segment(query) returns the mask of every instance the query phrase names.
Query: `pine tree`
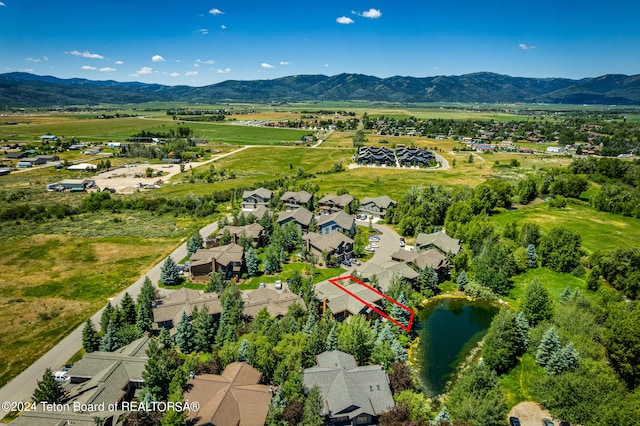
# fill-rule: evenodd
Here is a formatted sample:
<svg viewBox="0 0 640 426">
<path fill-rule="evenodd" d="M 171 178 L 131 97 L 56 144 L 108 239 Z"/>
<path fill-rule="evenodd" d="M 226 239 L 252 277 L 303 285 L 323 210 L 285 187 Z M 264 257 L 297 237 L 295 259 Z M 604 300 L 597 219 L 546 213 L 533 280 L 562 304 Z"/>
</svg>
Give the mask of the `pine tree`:
<svg viewBox="0 0 640 426">
<path fill-rule="evenodd" d="M 32 401 L 36 403 L 44 402 L 55 403 L 64 395 L 64 391 L 60 384 L 56 381 L 50 368 L 47 368 L 41 381 L 37 381 L 37 386 L 32 397 Z"/>
<path fill-rule="evenodd" d="M 594 291 L 598 290 L 600 286 L 601 282 L 600 283 L 601 270 L 599 266 L 595 265 L 591 270 L 588 275 L 587 278 L 587 288 Z"/>
<path fill-rule="evenodd" d="M 558 334 L 555 327 L 550 327 L 544 334 L 537 349 L 535 359 L 540 366 L 545 367 L 549 362 L 555 353 L 559 351 L 561 347 Z"/>
<path fill-rule="evenodd" d="M 253 277 L 258 275 L 259 271 L 259 260 L 257 256 L 253 247 L 250 247 L 247 252 L 246 261 L 247 272 L 249 276 Z"/>
<path fill-rule="evenodd" d="M 205 293 L 211 293 L 216 292 L 220 294 L 224 291 L 225 277 L 224 270 L 220 269 L 216 272 L 212 272 L 209 277 L 209 281 L 205 290 Z"/>
<path fill-rule="evenodd" d="M 487 366 L 492 369 L 501 374 L 510 370 L 517 360 L 517 355 L 519 336 L 515 324 L 516 316 L 514 312 L 510 309 L 503 307 L 493 319 L 486 336 L 484 340 L 483 353 L 483 359 Z"/>
<path fill-rule="evenodd" d="M 430 294 L 436 293 L 439 279 L 437 274 L 435 270 L 431 267 L 425 267 L 420 273 L 418 279 L 418 283 L 420 290 L 421 294 L 425 295 Z"/>
<path fill-rule="evenodd" d="M 170 349 L 173 345 L 173 340 L 169 332 L 166 328 L 163 328 L 160 332 L 158 337 L 158 341 L 161 346 L 166 349 Z"/>
<path fill-rule="evenodd" d="M 247 353 L 249 349 L 249 345 L 250 345 L 249 341 L 245 338 L 246 339 L 243 339 L 239 347 L 238 352 L 238 358 L 237 360 L 241 362 L 246 362 L 248 361 L 247 357 Z"/>
<path fill-rule="evenodd" d="M 112 323 L 110 323 L 100 342 L 99 350 L 102 352 L 110 352 L 114 351 L 120 347 L 117 337 L 117 331 L 116 326 Z"/>
<path fill-rule="evenodd" d="M 152 330 L 153 326 L 153 311 L 152 304 L 145 301 L 147 300 L 141 300 L 138 305 L 138 308 L 136 316 L 136 321 L 135 323 L 138 330 L 142 333 L 148 332 Z"/>
<path fill-rule="evenodd" d="M 458 290 L 463 291 L 468 283 L 468 278 L 465 270 L 464 270 L 462 271 L 461 271 L 456 280 L 456 282 Z"/>
<path fill-rule="evenodd" d="M 111 324 L 113 314 L 115 310 L 113 306 L 110 301 L 109 301 L 103 310 L 101 315 L 100 326 L 102 333 L 105 334 L 108 329 L 110 322 Z"/>
<path fill-rule="evenodd" d="M 125 292 L 125 295 L 124 295 L 120 305 L 124 322 L 128 324 L 132 325 L 136 323 L 136 307 L 135 303 L 133 299 L 128 292 Z"/>
<path fill-rule="evenodd" d="M 529 342 L 528 332 L 530 327 L 528 321 L 526 317 L 521 310 L 516 317 L 515 322 L 515 327 L 518 338 L 517 341 L 517 352 L 520 356 L 526 352 Z"/>
<path fill-rule="evenodd" d="M 264 273 L 269 275 L 275 273 L 280 267 L 280 263 L 281 253 L 280 255 L 281 248 L 276 246 L 275 244 L 271 244 L 267 246 L 264 252 L 264 261 L 263 263 Z"/>
<path fill-rule="evenodd" d="M 570 287 L 571 286 L 567 286 L 563 291 L 560 296 L 561 302 L 565 302 L 569 300 L 571 297 L 572 293 Z"/>
<path fill-rule="evenodd" d="M 553 311 L 553 303 L 547 289 L 538 281 L 533 279 L 526 288 L 522 303 L 521 308 L 532 326 L 536 325 L 541 321 L 550 319 Z"/>
<path fill-rule="evenodd" d="M 181 278 L 176 264 L 169 255 L 161 267 L 161 279 L 164 284 L 168 286 L 171 286 L 180 284 Z"/>
<path fill-rule="evenodd" d="M 177 326 L 176 331 L 175 338 L 176 344 L 182 353 L 188 354 L 192 352 L 193 348 L 193 334 L 191 322 L 191 318 L 187 314 L 185 310 L 182 313 L 181 319 Z"/>
<path fill-rule="evenodd" d="M 100 337 L 95 328 L 91 318 L 88 318 L 83 329 L 82 334 L 82 341 L 83 347 L 87 353 L 93 352 L 99 349 L 100 343 Z"/>
<path fill-rule="evenodd" d="M 446 406 L 447 405 L 443 405 L 442 408 L 438 414 L 437 414 L 432 422 L 433 425 L 439 425 L 442 423 L 450 423 L 451 419 Z"/>
<path fill-rule="evenodd" d="M 202 237 L 199 232 L 196 232 L 188 239 L 187 244 L 187 252 L 189 257 L 199 249 L 203 248 L 203 242 L 204 244 Z"/>
<path fill-rule="evenodd" d="M 142 375 L 145 383 L 144 387 L 148 390 L 155 401 L 165 401 L 168 396 L 170 383 L 172 381 L 176 364 L 173 358 L 169 356 L 168 349 L 160 347 L 155 339 L 150 339 L 146 353 L 148 358 Z"/>
<path fill-rule="evenodd" d="M 337 341 L 337 335 L 336 326 L 334 325 L 330 330 L 327 336 L 326 346 L 326 350 L 328 351 L 332 351 L 337 349 L 338 342 Z"/>
<path fill-rule="evenodd" d="M 320 414 L 322 407 L 322 399 L 319 387 L 315 386 L 310 389 L 305 399 L 302 424 L 306 426 L 322 426 L 324 423 L 324 421 Z"/>
<path fill-rule="evenodd" d="M 527 261 L 527 267 L 530 268 L 535 268 L 539 265 L 537 261 L 538 257 L 537 251 L 534 245 L 533 244 L 529 244 L 526 249 Z"/>
<path fill-rule="evenodd" d="M 567 345 L 562 348 L 562 356 L 564 359 L 565 366 L 565 370 L 574 371 L 579 367 L 579 355 L 572 341 L 567 344 Z"/>
<path fill-rule="evenodd" d="M 206 352 L 210 351 L 214 340 L 215 332 L 215 323 L 212 316 L 209 312 L 208 308 L 205 304 L 201 309 L 194 309 L 192 325 L 194 350 L 198 352 Z"/>
<path fill-rule="evenodd" d="M 307 316 L 307 320 L 302 330 L 302 332 L 306 334 L 308 336 L 310 336 L 316 327 L 318 321 L 313 311 L 309 311 Z"/>
<path fill-rule="evenodd" d="M 398 304 L 394 304 L 391 310 L 391 317 L 393 318 L 401 324 L 405 326 L 408 326 L 410 318 L 410 312 L 403 308 L 398 305 L 399 304 L 404 306 L 408 305 L 407 299 L 402 292 L 397 299 Z"/>
</svg>

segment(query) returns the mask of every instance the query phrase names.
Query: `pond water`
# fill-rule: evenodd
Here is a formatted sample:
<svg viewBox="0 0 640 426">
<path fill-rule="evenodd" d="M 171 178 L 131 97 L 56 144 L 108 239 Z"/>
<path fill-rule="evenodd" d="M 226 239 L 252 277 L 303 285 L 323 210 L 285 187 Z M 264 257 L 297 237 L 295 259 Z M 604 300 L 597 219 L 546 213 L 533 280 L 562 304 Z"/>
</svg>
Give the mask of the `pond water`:
<svg viewBox="0 0 640 426">
<path fill-rule="evenodd" d="M 472 302 L 465 299 L 447 298 L 432 303 L 419 313 L 420 327 L 419 331 L 420 343 L 418 355 L 420 372 L 420 381 L 430 396 L 435 396 L 444 392 L 447 383 L 455 373 L 460 364 L 483 337 L 486 333 L 494 315 L 498 312 L 498 308 L 483 302 Z"/>
</svg>

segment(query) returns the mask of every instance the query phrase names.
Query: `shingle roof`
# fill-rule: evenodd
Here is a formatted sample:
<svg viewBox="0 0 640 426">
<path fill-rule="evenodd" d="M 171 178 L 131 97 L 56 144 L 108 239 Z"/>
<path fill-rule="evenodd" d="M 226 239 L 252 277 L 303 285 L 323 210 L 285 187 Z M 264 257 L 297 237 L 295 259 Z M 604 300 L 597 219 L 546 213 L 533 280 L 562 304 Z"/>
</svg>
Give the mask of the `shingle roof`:
<svg viewBox="0 0 640 426">
<path fill-rule="evenodd" d="M 313 219 L 313 215 L 310 211 L 303 207 L 298 208 L 298 209 L 290 211 L 283 211 L 279 213 L 277 221 L 279 223 L 283 223 L 291 219 L 297 223 L 306 227 L 308 227 Z"/>
<path fill-rule="evenodd" d="M 378 284 L 382 290 L 386 292 L 396 277 L 403 278 L 409 280 L 413 280 L 417 278 L 419 274 L 403 262 L 389 261 L 379 265 L 370 262 L 361 272 L 362 277 L 367 280 L 371 279 L 375 275 L 378 281 Z"/>
<path fill-rule="evenodd" d="M 318 205 L 330 204 L 338 206 L 343 208 L 353 201 L 354 197 L 349 194 L 337 195 L 331 194 L 327 194 L 318 201 Z"/>
<path fill-rule="evenodd" d="M 296 303 L 306 310 L 306 306 L 303 299 L 298 295 L 289 291 L 285 291 L 279 292 L 275 290 L 266 288 L 259 288 L 251 291 L 243 292 L 244 307 L 243 311 L 245 315 L 255 317 L 261 309 L 266 308 L 271 316 L 284 316 L 287 312 L 289 305 Z"/>
<path fill-rule="evenodd" d="M 229 231 L 231 235 L 235 235 L 239 236 L 244 233 L 247 237 L 254 238 L 258 238 L 264 230 L 264 227 L 257 223 L 247 225 L 243 226 L 236 226 L 228 225 L 221 229 L 221 233 L 227 230 Z"/>
<path fill-rule="evenodd" d="M 355 315 L 361 312 L 369 309 L 369 307 L 333 284 L 327 281 L 315 284 L 314 289 L 316 296 L 319 300 L 327 299 L 327 304 L 333 313 L 347 312 L 351 315 Z M 369 288 L 360 284 L 347 284 L 343 282 L 341 285 L 360 298 L 370 304 L 376 304 L 384 298 Z"/>
<path fill-rule="evenodd" d="M 243 192 L 242 199 L 246 199 L 254 195 L 256 195 L 263 199 L 267 200 L 271 199 L 272 195 L 273 195 L 273 191 L 262 187 L 255 190 L 248 190 Z"/>
<path fill-rule="evenodd" d="M 352 419 L 363 413 L 375 416 L 387 411 L 393 407 L 394 403 L 389 384 L 388 376 L 381 365 L 363 366 L 358 367 L 353 356 L 340 351 L 328 351 L 317 355 L 317 366 L 305 369 L 303 381 L 303 385 L 307 390 L 315 386 L 319 387 L 323 401 L 321 415 L 330 415 L 334 417 L 347 416 Z"/>
<path fill-rule="evenodd" d="M 320 215 L 317 221 L 317 225 L 321 228 L 325 225 L 331 222 L 334 222 L 342 228 L 346 230 L 352 229 L 355 223 L 355 218 L 342 210 L 328 215 Z"/>
<path fill-rule="evenodd" d="M 314 195 L 304 190 L 295 192 L 288 191 L 283 194 L 279 199 L 284 202 L 290 201 L 294 201 L 300 204 L 304 204 L 308 202 L 312 197 Z"/>
<path fill-rule="evenodd" d="M 249 210 L 243 210 L 239 213 L 242 215 L 246 218 L 250 215 L 252 215 L 258 219 L 258 220 L 262 218 L 265 214 L 269 212 L 270 214 L 270 210 L 266 207 L 262 205 L 261 205 L 256 208 L 257 209 Z"/>
<path fill-rule="evenodd" d="M 217 293 L 205 293 L 199 290 L 194 290 L 183 288 L 175 291 L 171 291 L 168 295 L 153 311 L 155 324 L 172 320 L 175 327 L 180 320 L 183 311 L 190 316 L 196 306 L 199 310 L 207 306 L 210 314 L 219 314 L 222 310 L 222 306 Z"/>
<path fill-rule="evenodd" d="M 388 196 L 384 195 L 375 198 L 367 197 L 364 198 L 361 204 L 361 205 L 365 205 L 369 203 L 372 203 L 378 206 L 378 207 L 386 209 L 387 208 L 392 204 L 397 204 L 397 201 L 390 199 Z"/>
<path fill-rule="evenodd" d="M 321 251 L 325 250 L 330 251 L 337 249 L 341 244 L 353 244 L 354 240 L 343 234 L 339 232 L 332 232 L 332 233 L 321 235 L 317 233 L 308 233 L 303 236 L 303 240 L 311 242 L 309 243 Z"/>
<path fill-rule="evenodd" d="M 241 246 L 234 243 L 207 249 L 199 249 L 191 255 L 192 265 L 199 264 L 195 262 L 205 262 L 214 259 L 221 265 L 226 266 L 233 262 L 234 263 L 242 262 L 244 254 L 244 248 Z"/>
<path fill-rule="evenodd" d="M 414 263 L 419 269 L 423 269 L 427 267 L 430 267 L 436 270 L 447 266 L 446 256 L 436 249 L 430 249 L 418 252 L 400 249 L 391 255 L 392 260 Z"/>
<path fill-rule="evenodd" d="M 461 250 L 460 240 L 449 237 L 442 229 L 441 231 L 429 234 L 420 233 L 416 239 L 416 247 L 421 248 L 431 245 L 433 245 L 445 253 L 449 252 L 455 255 Z"/>
</svg>

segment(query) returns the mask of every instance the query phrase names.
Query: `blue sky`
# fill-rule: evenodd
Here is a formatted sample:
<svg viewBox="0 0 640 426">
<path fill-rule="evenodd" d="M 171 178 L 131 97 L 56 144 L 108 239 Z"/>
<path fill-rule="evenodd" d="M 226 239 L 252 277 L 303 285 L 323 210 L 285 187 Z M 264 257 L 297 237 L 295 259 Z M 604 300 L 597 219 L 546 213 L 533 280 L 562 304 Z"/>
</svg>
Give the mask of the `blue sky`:
<svg viewBox="0 0 640 426">
<path fill-rule="evenodd" d="M 174 85 L 183 84 L 200 86 L 231 79 L 238 80 L 269 79 L 288 75 L 357 73 L 386 77 L 397 75 L 413 76 L 456 75 L 484 71 L 526 77 L 552 77 L 581 78 L 613 73 L 640 75 L 640 2 L 636 0 L 582 1 L 567 0 L 511 1 L 486 0 L 482 1 L 383 1 L 353 0 L 299 1 L 187 0 L 180 2 L 138 0 L 86 1 L 0 0 L 0 72 L 23 71 L 66 78 L 78 77 L 96 80 L 138 81 Z"/>
</svg>

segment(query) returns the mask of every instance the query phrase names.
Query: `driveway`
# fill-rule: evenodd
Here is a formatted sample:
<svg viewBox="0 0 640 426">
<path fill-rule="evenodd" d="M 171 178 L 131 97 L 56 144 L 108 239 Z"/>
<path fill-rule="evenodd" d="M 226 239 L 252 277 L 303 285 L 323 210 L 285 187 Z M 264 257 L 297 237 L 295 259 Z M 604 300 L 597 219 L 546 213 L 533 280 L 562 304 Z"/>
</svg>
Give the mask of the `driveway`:
<svg viewBox="0 0 640 426">
<path fill-rule="evenodd" d="M 10 382 L 0 389 L 0 401 L 8 401 L 13 402 L 30 401 L 38 380 L 41 380 L 46 368 L 50 368 L 55 371 L 61 368 L 82 346 L 82 335 L 83 323 L 44 355 Z M 134 283 L 111 300 L 114 305 L 120 303 L 126 291 L 135 299 L 139 293 L 146 276 L 155 284 L 160 278 L 161 267 L 164 259 L 142 276 Z M 187 255 L 186 242 L 174 250 L 170 255 L 176 263 L 183 259 Z M 201 229 L 200 233 L 204 238 L 217 229 L 217 221 Z M 94 324 L 99 327 L 102 309 L 91 317 Z M 8 413 L 0 407 L 0 419 Z M 161 293 L 166 292 L 160 288 Z"/>
<path fill-rule="evenodd" d="M 379 245 L 371 259 L 367 262 L 363 262 L 361 265 L 352 267 L 350 270 L 362 271 L 370 262 L 377 264 L 381 264 L 391 260 L 391 254 L 400 249 L 399 242 L 400 235 L 396 231 L 386 224 L 373 224 L 373 228 L 377 231 L 381 241 L 375 243 Z M 368 220 L 356 220 L 357 225 L 368 227 L 369 223 Z"/>
</svg>

